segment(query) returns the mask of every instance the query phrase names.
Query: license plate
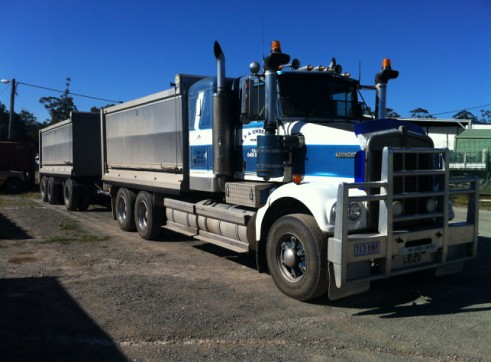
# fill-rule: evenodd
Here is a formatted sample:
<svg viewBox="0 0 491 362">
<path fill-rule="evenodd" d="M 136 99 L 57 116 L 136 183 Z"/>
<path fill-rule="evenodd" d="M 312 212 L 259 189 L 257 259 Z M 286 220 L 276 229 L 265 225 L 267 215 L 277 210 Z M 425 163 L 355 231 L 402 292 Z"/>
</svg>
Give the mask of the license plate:
<svg viewBox="0 0 491 362">
<path fill-rule="evenodd" d="M 422 253 L 414 253 L 412 254 L 408 254 L 404 256 L 403 255 L 402 261 L 403 265 L 414 264 L 416 263 L 420 263 L 422 259 Z"/>
<path fill-rule="evenodd" d="M 403 256 L 411 254 L 429 252 L 436 252 L 438 248 L 438 244 L 434 243 L 430 243 L 432 244 L 427 244 L 423 245 L 401 248 L 399 251 L 399 256 Z"/>
<path fill-rule="evenodd" d="M 374 241 L 372 242 L 356 244 L 354 246 L 354 256 L 356 257 L 380 253 L 380 241 Z"/>
</svg>

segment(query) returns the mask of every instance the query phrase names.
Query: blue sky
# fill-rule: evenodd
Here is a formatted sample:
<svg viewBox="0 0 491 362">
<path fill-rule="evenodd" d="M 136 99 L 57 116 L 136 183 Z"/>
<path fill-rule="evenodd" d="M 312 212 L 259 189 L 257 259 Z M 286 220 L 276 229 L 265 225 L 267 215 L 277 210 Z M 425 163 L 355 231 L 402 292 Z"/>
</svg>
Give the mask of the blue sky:
<svg viewBox="0 0 491 362">
<path fill-rule="evenodd" d="M 213 42 L 218 39 L 225 53 L 227 76 L 237 77 L 249 73 L 249 63 L 269 53 L 271 40 L 278 39 L 282 44 L 282 50 L 299 59 L 302 64 L 327 64 L 333 55 L 346 71 L 358 79 L 360 63 L 362 84 L 371 85 L 384 57 L 392 58 L 392 68 L 400 71 L 399 78 L 389 83 L 387 105 L 403 116 L 409 116 L 410 110 L 421 106 L 433 114 L 473 107 L 470 111 L 479 116 L 479 109 L 491 109 L 491 1 L 487 0 L 341 1 L 280 1 L 258 0 L 243 1 L 93 0 L 0 0 L 0 7 L 0 78 L 63 90 L 66 77 L 71 77 L 71 92 L 109 99 L 126 101 L 167 89 L 176 73 L 214 75 L 216 68 L 213 52 Z M 49 117 L 38 98 L 58 94 L 20 84 L 15 107 L 17 112 L 24 108 L 33 112 L 41 122 Z M 88 111 L 91 106 L 104 106 L 108 102 L 73 97 L 79 110 Z M 0 101 L 9 107 L 10 85 L 0 84 Z M 375 94 L 365 94 L 366 102 L 373 108 Z M 445 113 L 437 117 L 450 118 L 454 113 Z"/>
</svg>

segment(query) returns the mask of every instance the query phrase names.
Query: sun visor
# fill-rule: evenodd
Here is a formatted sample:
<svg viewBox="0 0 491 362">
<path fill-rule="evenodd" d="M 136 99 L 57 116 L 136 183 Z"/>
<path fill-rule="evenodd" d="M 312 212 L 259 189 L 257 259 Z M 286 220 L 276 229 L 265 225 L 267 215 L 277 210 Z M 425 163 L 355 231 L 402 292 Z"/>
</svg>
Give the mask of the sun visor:
<svg viewBox="0 0 491 362">
<path fill-rule="evenodd" d="M 421 135 L 426 135 L 426 134 L 423 128 L 417 125 L 407 122 L 397 120 L 393 119 L 379 119 L 381 120 L 369 121 L 359 123 L 354 126 L 354 131 L 359 141 L 361 147 L 365 150 L 368 140 L 372 134 L 383 133 L 395 129 L 399 129 L 399 127 L 404 126 L 410 132 Z"/>
</svg>

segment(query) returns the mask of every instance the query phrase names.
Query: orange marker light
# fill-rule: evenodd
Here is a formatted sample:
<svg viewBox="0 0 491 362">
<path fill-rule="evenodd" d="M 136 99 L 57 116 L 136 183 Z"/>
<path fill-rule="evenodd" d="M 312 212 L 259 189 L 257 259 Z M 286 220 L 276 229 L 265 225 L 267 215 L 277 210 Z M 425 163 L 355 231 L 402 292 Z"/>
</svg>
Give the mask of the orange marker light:
<svg viewBox="0 0 491 362">
<path fill-rule="evenodd" d="M 384 58 L 382 63 L 382 67 L 391 67 L 391 60 L 388 58 Z"/>
<path fill-rule="evenodd" d="M 298 174 L 294 174 L 293 176 L 292 174 L 292 182 L 298 185 L 301 183 L 302 179 L 302 175 Z"/>
<path fill-rule="evenodd" d="M 277 53 L 281 53 L 281 46 L 280 41 L 276 40 L 275 39 L 272 43 L 272 52 Z"/>
</svg>

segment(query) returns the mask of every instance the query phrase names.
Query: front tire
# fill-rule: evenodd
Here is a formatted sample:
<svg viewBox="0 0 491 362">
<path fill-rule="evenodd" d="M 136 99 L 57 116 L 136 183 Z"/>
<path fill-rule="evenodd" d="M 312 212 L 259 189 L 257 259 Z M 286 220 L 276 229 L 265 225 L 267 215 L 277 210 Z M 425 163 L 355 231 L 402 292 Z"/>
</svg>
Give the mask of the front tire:
<svg viewBox="0 0 491 362">
<path fill-rule="evenodd" d="M 116 198 L 116 214 L 118 223 L 121 229 L 125 231 L 133 231 L 136 229 L 135 222 L 134 214 L 135 198 L 136 198 L 135 193 L 125 188 L 118 189 L 118 192 Z"/>
<path fill-rule="evenodd" d="M 135 223 L 137 231 L 142 238 L 146 240 L 152 240 L 156 238 L 160 235 L 163 216 L 163 205 L 157 205 L 153 203 L 152 195 L 145 191 L 140 191 L 136 197 L 135 208 Z"/>
<path fill-rule="evenodd" d="M 282 217 L 275 222 L 269 231 L 266 249 L 266 254 L 269 271 L 277 287 L 285 294 L 295 299 L 304 301 L 314 299 L 326 293 L 328 288 L 327 257 L 327 243 L 313 216 L 302 214 L 293 214 Z"/>
</svg>

